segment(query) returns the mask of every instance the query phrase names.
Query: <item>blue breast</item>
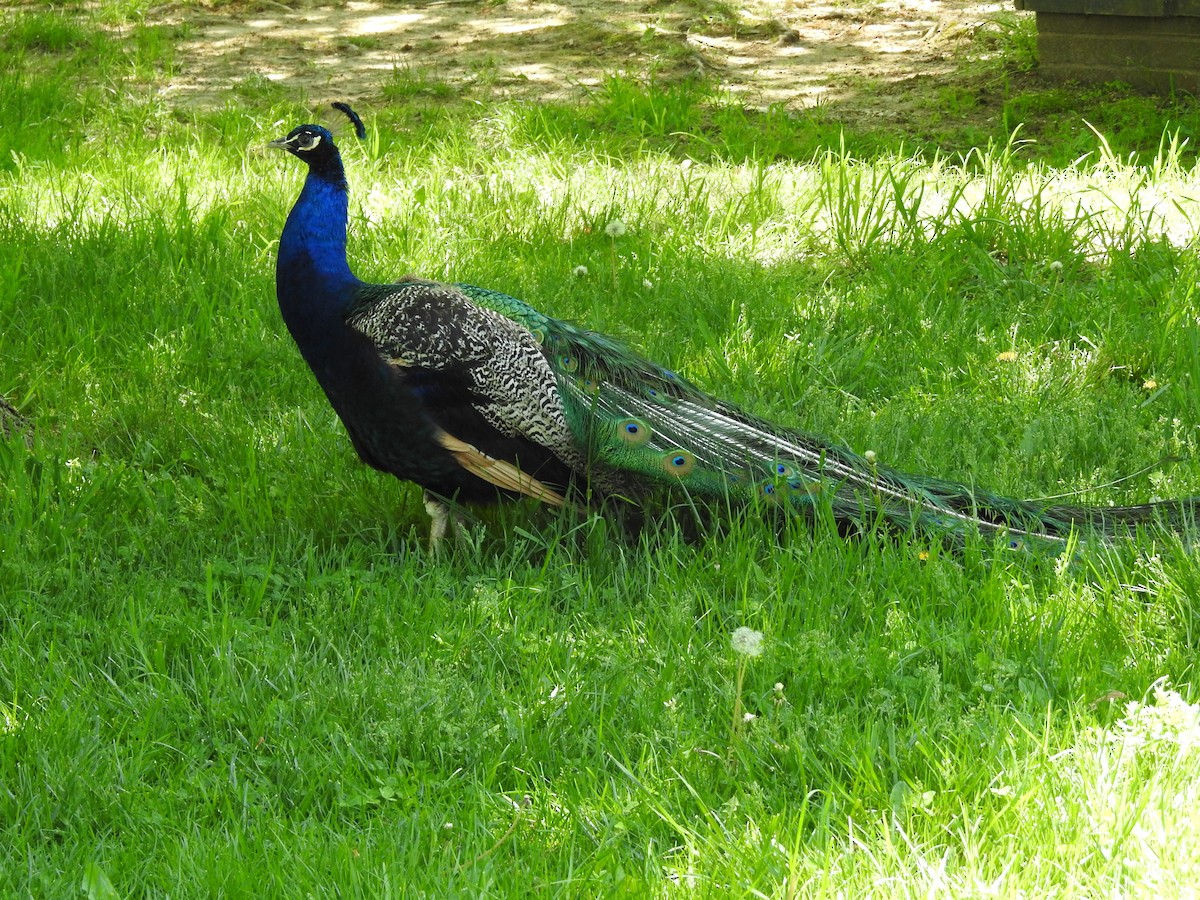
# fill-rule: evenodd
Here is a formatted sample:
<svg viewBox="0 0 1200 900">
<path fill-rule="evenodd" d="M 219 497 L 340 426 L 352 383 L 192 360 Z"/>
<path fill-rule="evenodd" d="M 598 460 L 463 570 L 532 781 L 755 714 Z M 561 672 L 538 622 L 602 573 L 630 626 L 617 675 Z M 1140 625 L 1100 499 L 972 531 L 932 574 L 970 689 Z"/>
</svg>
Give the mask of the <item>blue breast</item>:
<svg viewBox="0 0 1200 900">
<path fill-rule="evenodd" d="M 360 283 L 351 271 L 346 256 L 347 193 L 344 186 L 310 171 L 300 196 L 289 215 L 281 236 L 277 269 L 277 297 L 286 323 L 299 343 L 302 337 L 316 339 L 336 321 L 340 322 Z"/>
</svg>

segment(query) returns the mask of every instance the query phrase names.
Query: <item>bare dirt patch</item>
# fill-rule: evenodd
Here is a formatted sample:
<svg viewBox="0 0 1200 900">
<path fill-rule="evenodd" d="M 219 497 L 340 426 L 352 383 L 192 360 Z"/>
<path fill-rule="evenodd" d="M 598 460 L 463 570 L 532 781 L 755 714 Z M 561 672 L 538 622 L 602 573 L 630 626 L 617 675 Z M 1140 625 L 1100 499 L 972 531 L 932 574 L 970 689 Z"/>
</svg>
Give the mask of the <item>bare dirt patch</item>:
<svg viewBox="0 0 1200 900">
<path fill-rule="evenodd" d="M 711 75 L 752 104 L 783 103 L 796 108 L 834 101 L 874 105 L 882 115 L 891 101 L 871 95 L 892 83 L 914 78 L 947 76 L 978 28 L 1010 6 L 999 2 L 911 0 L 810 2 L 803 0 L 760 0 L 738 7 L 716 0 L 604 0 L 584 2 L 441 0 L 421 4 L 358 0 L 333 4 L 309 0 L 259 0 L 211 10 L 183 4 L 163 6 L 147 16 L 147 24 L 184 25 L 186 37 L 178 49 L 175 72 L 163 88 L 175 100 L 207 105 L 224 103 L 236 91 L 279 91 L 288 96 L 363 98 L 393 91 L 468 93 L 475 99 L 515 98 L 555 99 L 612 74 L 679 76 L 691 70 Z"/>
</svg>

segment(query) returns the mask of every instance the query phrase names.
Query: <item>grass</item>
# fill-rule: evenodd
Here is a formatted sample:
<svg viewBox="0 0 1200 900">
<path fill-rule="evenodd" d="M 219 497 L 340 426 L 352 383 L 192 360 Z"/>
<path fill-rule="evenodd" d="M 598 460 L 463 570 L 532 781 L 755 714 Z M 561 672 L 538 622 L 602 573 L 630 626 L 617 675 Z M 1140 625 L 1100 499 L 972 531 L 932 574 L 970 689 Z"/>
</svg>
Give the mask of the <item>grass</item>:
<svg viewBox="0 0 1200 900">
<path fill-rule="evenodd" d="M 163 70 L 136 66 L 78 23 L 28 26 L 22 64 L 0 78 L 0 391 L 37 423 L 34 444 L 0 439 L 0 894 L 25 895 L 665 895 L 691 889 L 704 896 L 1184 896 L 1197 881 L 1200 762 L 1195 674 L 1200 566 L 1179 542 L 1161 541 L 1055 560 L 1003 554 L 974 542 L 954 555 L 920 538 L 841 539 L 824 525 L 736 520 L 719 534 L 689 542 L 667 521 L 633 542 L 597 516 L 577 523 L 525 506 L 489 513 L 446 555 L 428 555 L 419 492 L 362 468 L 282 327 L 273 298 L 274 243 L 303 174 L 293 160 L 258 150 L 312 110 L 273 92 L 247 92 L 225 110 L 184 110 L 131 86 Z M 1029 496 L 1075 492 L 1097 504 L 1200 492 L 1197 168 L 1152 100 L 1130 108 L 1159 132 L 1137 165 L 1102 128 L 1080 162 L 1049 161 L 1017 136 L 960 155 L 864 143 L 813 120 L 813 140 L 789 156 L 784 114 L 739 112 L 708 85 L 610 83 L 587 105 L 414 115 L 447 98 L 426 74 L 398 72 L 378 85 L 392 105 L 364 106 L 370 141 L 343 140 L 353 189 L 350 255 L 364 278 L 415 272 L 488 284 L 625 338 L 718 393 L 777 420 L 834 436 L 897 465 Z M 765 633 L 762 656 L 738 657 L 730 637 L 742 625 Z M 102 53 L 64 76 L 43 61 Z M 604 126 L 593 142 L 571 119 Z M 735 703 L 754 717 L 730 730 Z"/>
</svg>

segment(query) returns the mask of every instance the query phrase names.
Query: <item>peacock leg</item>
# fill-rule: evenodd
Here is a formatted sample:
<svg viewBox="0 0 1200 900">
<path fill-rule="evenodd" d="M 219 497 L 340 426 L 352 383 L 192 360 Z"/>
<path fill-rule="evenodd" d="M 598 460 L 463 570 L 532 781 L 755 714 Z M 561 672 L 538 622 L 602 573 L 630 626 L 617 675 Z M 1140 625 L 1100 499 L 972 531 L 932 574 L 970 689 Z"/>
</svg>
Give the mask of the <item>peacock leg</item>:
<svg viewBox="0 0 1200 900">
<path fill-rule="evenodd" d="M 462 519 L 442 500 L 426 490 L 423 495 L 425 508 L 431 518 L 429 548 L 431 552 L 437 550 L 447 533 L 456 534 L 462 529 Z"/>
</svg>

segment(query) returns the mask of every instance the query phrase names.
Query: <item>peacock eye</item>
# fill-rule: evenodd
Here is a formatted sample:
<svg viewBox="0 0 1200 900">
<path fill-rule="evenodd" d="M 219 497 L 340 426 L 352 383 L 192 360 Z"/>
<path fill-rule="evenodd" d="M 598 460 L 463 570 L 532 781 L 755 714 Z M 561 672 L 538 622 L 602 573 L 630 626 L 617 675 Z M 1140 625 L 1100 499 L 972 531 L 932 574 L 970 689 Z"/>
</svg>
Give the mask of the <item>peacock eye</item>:
<svg viewBox="0 0 1200 900">
<path fill-rule="evenodd" d="M 667 453 L 663 459 L 663 469 L 669 474 L 679 478 L 689 475 L 695 468 L 696 462 L 694 454 L 682 449 L 677 449 Z"/>
<path fill-rule="evenodd" d="M 300 137 L 296 148 L 302 151 L 310 151 L 316 148 L 321 141 L 321 135 L 313 133 L 304 133 Z"/>
<path fill-rule="evenodd" d="M 629 418 L 620 421 L 616 424 L 617 435 L 624 444 L 635 446 L 639 446 L 649 441 L 653 433 L 651 427 L 639 419 Z"/>
</svg>

